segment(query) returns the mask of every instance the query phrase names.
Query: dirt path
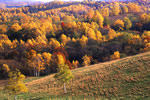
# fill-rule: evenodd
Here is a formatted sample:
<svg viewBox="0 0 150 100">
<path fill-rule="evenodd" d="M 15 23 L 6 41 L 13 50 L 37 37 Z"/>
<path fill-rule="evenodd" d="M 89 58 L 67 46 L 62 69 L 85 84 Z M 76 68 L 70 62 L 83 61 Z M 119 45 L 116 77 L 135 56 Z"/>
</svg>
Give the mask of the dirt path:
<svg viewBox="0 0 150 100">
<path fill-rule="evenodd" d="M 50 79 L 53 80 L 54 78 L 53 79 L 54 74 L 51 75 L 43 77 L 45 78 L 39 78 L 41 79 L 34 80 L 25 84 L 28 86 L 30 86 L 38 83 L 38 84 L 48 80 Z"/>
</svg>

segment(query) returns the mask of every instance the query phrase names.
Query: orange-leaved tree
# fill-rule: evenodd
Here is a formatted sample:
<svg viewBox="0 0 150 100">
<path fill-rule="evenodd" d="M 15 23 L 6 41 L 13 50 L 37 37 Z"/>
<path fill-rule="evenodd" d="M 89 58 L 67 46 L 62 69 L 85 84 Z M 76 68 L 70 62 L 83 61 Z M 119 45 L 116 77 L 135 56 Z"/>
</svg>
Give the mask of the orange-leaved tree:
<svg viewBox="0 0 150 100">
<path fill-rule="evenodd" d="M 112 60 L 120 59 L 120 55 L 119 51 L 115 51 L 113 55 L 111 57 Z"/>
</svg>

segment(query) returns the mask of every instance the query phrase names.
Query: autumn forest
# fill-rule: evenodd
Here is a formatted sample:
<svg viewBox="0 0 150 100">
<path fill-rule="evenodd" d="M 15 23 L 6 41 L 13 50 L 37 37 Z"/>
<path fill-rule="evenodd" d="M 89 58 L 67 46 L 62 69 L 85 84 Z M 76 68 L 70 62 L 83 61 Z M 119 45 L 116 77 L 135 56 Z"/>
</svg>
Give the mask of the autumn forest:
<svg viewBox="0 0 150 100">
<path fill-rule="evenodd" d="M 19 76 L 24 79 L 23 75 L 31 77 L 30 76 L 38 77 L 48 75 L 54 73 L 58 73 L 54 76 L 57 78 L 63 73 L 67 73 L 69 78 L 66 78 L 66 81 L 74 77 L 70 71 L 79 68 L 100 63 L 111 61 L 138 54 L 150 51 L 150 2 L 145 0 L 130 2 L 125 1 L 121 2 L 87 1 L 86 0 L 82 2 L 67 2 L 59 1 L 47 3 L 39 4 L 17 8 L 10 8 L 0 9 L 0 79 L 7 79 L 13 75 L 11 71 L 17 70 L 17 75 L 21 75 L 23 76 Z"/>
</svg>

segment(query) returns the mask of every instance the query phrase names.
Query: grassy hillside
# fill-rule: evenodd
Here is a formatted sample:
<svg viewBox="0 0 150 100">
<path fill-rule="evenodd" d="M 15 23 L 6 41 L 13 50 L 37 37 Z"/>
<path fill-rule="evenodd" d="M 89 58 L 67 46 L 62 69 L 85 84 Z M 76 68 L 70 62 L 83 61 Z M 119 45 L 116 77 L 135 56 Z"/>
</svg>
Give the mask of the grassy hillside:
<svg viewBox="0 0 150 100">
<path fill-rule="evenodd" d="M 75 77 L 67 86 L 68 93 L 66 94 L 63 93 L 63 88 L 59 83 L 54 80 L 53 75 L 37 78 L 27 78 L 26 81 L 25 81 L 29 89 L 29 93 L 19 95 L 19 98 L 25 99 L 38 100 L 49 100 L 50 98 L 56 100 L 54 99 L 68 100 L 72 99 L 79 100 L 83 100 L 84 98 L 88 100 L 90 99 L 91 100 L 95 98 L 100 99 L 98 98 L 105 99 L 107 98 L 112 99 L 133 99 L 146 100 L 150 99 L 150 52 L 145 53 L 141 54 L 138 55 L 125 58 L 122 59 L 104 63 L 102 63 L 77 69 L 72 71 L 75 76 Z M 8 96 L 7 96 L 2 90 L 0 93 L 0 98 L 12 98 Z M 2 83 L 0 89 L 2 89 L 4 85 Z"/>
</svg>

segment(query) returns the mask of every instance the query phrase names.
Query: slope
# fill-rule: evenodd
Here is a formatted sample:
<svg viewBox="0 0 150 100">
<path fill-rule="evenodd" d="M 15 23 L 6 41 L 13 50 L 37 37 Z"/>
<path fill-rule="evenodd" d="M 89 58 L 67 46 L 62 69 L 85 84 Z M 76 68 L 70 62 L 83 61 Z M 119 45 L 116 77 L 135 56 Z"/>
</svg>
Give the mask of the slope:
<svg viewBox="0 0 150 100">
<path fill-rule="evenodd" d="M 54 80 L 53 75 L 51 75 L 35 80 L 33 80 L 29 82 L 27 82 L 27 85 L 29 89 L 29 93 L 21 95 L 22 97 L 20 98 L 33 99 L 38 99 L 47 100 L 50 98 L 61 99 L 66 100 L 66 98 L 73 99 L 83 100 L 84 98 L 90 100 L 94 98 L 99 98 L 103 99 L 107 98 L 112 99 L 139 99 L 146 100 L 150 99 L 150 52 L 145 53 L 125 58 L 118 60 L 112 61 L 89 66 L 77 69 L 72 71 L 75 77 L 67 86 L 68 93 L 66 94 L 63 93 L 63 88 L 60 83 Z"/>
</svg>

